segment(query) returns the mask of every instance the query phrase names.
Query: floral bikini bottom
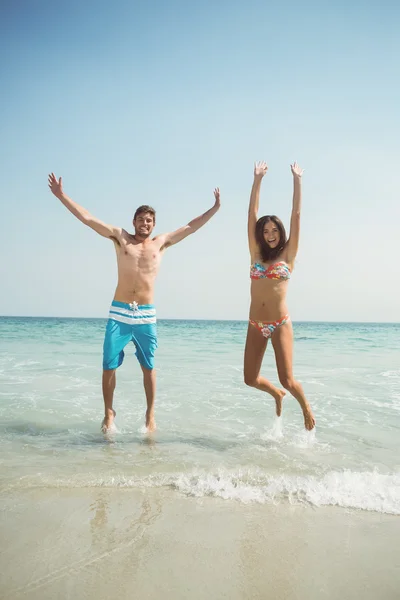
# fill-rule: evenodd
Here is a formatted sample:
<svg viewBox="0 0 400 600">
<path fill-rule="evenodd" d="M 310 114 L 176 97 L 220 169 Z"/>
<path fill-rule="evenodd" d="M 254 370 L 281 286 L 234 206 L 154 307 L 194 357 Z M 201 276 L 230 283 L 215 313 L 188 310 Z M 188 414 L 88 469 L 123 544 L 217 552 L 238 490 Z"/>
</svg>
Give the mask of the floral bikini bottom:
<svg viewBox="0 0 400 600">
<path fill-rule="evenodd" d="M 269 339 L 277 328 L 287 323 L 290 319 L 290 315 L 286 313 L 286 315 L 277 321 L 271 322 L 266 322 L 251 320 L 249 320 L 250 324 L 260 331 L 265 338 Z"/>
</svg>

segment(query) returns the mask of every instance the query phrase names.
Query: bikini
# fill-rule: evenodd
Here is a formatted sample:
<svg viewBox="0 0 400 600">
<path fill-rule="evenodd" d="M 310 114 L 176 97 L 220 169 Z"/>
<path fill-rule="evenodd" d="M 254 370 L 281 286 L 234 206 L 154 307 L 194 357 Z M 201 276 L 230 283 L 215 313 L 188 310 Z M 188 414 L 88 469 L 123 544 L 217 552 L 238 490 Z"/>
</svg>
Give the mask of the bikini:
<svg viewBox="0 0 400 600">
<path fill-rule="evenodd" d="M 286 281 L 290 279 L 291 275 L 290 269 L 286 263 L 279 261 L 266 267 L 258 262 L 253 263 L 250 268 L 250 278 L 253 280 L 266 279 Z M 249 321 L 266 339 L 270 338 L 276 329 L 290 320 L 289 314 L 287 314 L 277 321 L 269 322 L 256 321 L 251 319 Z"/>
</svg>

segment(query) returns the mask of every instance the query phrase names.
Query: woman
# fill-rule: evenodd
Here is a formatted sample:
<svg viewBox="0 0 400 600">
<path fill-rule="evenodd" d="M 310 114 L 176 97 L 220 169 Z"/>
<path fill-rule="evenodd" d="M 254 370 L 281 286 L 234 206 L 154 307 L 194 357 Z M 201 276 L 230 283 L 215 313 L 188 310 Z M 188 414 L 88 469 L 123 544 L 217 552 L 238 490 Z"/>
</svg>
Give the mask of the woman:
<svg viewBox="0 0 400 600">
<path fill-rule="evenodd" d="M 280 384 L 294 396 L 302 408 L 306 430 L 312 430 L 315 425 L 315 420 L 310 406 L 304 394 L 301 384 L 293 378 L 292 368 L 293 334 L 292 325 L 286 304 L 287 286 L 292 273 L 299 243 L 301 196 L 301 184 L 303 171 L 296 162 L 291 167 L 294 180 L 293 204 L 290 227 L 290 235 L 287 241 L 284 225 L 277 216 L 264 216 L 258 219 L 259 198 L 261 182 L 268 169 L 266 162 L 258 162 L 255 166 L 253 183 L 250 200 L 248 218 L 248 234 L 251 263 L 250 275 L 251 279 L 251 297 L 250 316 L 246 342 L 244 362 L 244 380 L 247 385 L 269 393 L 274 397 L 276 404 L 276 414 L 280 417 L 282 410 L 282 401 L 286 391 L 277 388 L 260 374 L 261 365 L 269 338 L 274 350 Z"/>
</svg>

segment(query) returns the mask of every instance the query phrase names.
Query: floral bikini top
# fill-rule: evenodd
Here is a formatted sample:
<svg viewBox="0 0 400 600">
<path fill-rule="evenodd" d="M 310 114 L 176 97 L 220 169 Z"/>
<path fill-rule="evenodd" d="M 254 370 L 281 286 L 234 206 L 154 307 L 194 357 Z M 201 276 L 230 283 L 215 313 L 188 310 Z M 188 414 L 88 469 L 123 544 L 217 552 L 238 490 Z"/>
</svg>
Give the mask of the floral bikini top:
<svg viewBox="0 0 400 600">
<path fill-rule="evenodd" d="M 253 263 L 250 268 L 250 277 L 252 280 L 265 279 L 265 278 L 279 280 L 286 280 L 290 279 L 291 275 L 290 269 L 286 263 L 281 261 L 270 265 L 267 267 L 258 262 Z"/>
</svg>

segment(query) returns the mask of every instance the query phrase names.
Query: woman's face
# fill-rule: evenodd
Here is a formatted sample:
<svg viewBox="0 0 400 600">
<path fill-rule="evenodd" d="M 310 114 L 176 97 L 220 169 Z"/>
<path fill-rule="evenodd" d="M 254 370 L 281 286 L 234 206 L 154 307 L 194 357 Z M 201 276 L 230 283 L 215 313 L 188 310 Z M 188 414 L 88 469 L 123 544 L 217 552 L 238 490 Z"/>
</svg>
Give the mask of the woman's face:
<svg viewBox="0 0 400 600">
<path fill-rule="evenodd" d="M 274 222 L 270 220 L 270 221 L 266 222 L 264 226 L 263 232 L 264 238 L 270 248 L 272 249 L 277 247 L 279 243 L 280 239 L 280 235 L 279 230 L 277 226 Z"/>
</svg>

